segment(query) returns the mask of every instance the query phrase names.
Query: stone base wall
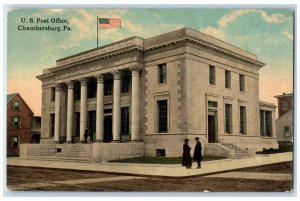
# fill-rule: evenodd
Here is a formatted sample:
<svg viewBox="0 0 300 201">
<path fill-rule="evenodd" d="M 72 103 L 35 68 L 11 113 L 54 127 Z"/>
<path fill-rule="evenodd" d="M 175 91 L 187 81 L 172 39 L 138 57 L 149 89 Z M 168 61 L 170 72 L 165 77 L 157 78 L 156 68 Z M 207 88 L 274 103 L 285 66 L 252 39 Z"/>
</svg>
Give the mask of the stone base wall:
<svg viewBox="0 0 300 201">
<path fill-rule="evenodd" d="M 192 148 L 191 153 L 193 153 L 193 150 L 196 143 L 194 139 L 196 138 L 194 137 L 199 137 L 202 144 L 204 150 L 204 143 L 202 142 L 206 141 L 206 137 L 205 135 L 195 134 L 184 133 L 180 134 L 171 134 L 161 133 L 159 134 L 153 134 L 145 135 L 145 155 L 148 156 L 156 156 L 157 154 L 157 150 L 161 149 L 165 150 L 165 156 L 170 157 L 177 157 L 182 156 L 183 150 L 184 139 L 187 138 L 190 140 L 190 144 L 191 148 Z"/>
<path fill-rule="evenodd" d="M 54 156 L 56 152 L 55 144 L 21 144 L 20 147 L 20 157 L 24 157 L 24 158 L 28 156 Z"/>
<path fill-rule="evenodd" d="M 129 143 L 93 143 L 93 161 L 98 162 L 105 162 L 113 160 L 123 159 L 127 158 L 140 157 L 145 155 L 144 148 L 144 143 L 142 142 L 131 142 Z"/>
</svg>

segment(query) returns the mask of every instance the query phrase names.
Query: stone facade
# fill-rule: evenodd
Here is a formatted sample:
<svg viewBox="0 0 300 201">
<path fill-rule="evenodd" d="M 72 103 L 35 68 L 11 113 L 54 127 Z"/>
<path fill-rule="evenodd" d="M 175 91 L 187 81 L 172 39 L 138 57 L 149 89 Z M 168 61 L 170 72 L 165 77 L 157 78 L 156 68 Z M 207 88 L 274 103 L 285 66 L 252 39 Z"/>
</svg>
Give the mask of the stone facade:
<svg viewBox="0 0 300 201">
<path fill-rule="evenodd" d="M 260 113 L 261 107 L 271 111 L 274 126 L 274 115 L 275 105 L 265 103 L 262 107 L 259 100 L 259 69 L 265 65 L 253 54 L 204 34 L 188 28 L 184 28 L 179 30 L 146 39 L 138 37 L 133 37 L 58 60 L 56 66 L 44 70 L 42 75 L 36 77 L 42 81 L 42 116 L 41 143 L 74 143 L 84 140 L 84 128 L 95 126 L 95 141 L 101 144 L 97 150 L 104 152 L 111 142 L 114 147 L 121 143 L 136 143 L 139 148 L 143 143 L 144 150 L 135 155 L 154 155 L 181 156 L 183 139 L 198 136 L 205 147 L 206 143 L 234 144 L 240 147 L 258 150 L 277 147 L 275 128 L 270 136 L 260 135 Z M 129 127 L 127 135 L 122 135 L 122 122 L 127 120 L 125 107 L 129 108 Z M 122 91 L 126 73 L 130 75 L 129 81 L 130 85 L 129 90 Z M 95 96 L 89 97 L 90 83 L 94 83 Z M 96 115 L 96 121 L 91 124 L 92 118 L 93 110 Z M 107 140 L 107 132 L 111 132 L 111 140 Z M 135 146 L 119 145 L 125 146 L 127 150 Z M 81 95 L 76 99 L 76 93 Z M 55 99 L 51 98 L 55 92 Z"/>
</svg>

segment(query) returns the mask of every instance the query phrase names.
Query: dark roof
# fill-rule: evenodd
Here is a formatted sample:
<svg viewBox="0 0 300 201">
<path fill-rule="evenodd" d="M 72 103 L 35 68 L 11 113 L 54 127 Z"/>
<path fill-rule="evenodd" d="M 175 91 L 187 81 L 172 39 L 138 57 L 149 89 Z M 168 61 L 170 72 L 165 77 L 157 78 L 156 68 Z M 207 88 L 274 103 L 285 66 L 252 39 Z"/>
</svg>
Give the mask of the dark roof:
<svg viewBox="0 0 300 201">
<path fill-rule="evenodd" d="M 18 93 L 14 93 L 12 94 L 8 94 L 7 97 L 7 103 L 9 103 L 17 94 Z"/>
</svg>

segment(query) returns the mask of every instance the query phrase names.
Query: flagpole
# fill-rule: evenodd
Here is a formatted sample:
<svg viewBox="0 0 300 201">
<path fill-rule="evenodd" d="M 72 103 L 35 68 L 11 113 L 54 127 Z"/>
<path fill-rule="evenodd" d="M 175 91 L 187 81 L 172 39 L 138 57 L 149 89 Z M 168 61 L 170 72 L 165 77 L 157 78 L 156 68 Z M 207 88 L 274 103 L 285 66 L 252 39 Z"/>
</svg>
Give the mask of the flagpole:
<svg viewBox="0 0 300 201">
<path fill-rule="evenodd" d="M 97 49 L 98 47 L 99 40 L 98 37 L 98 20 L 99 22 L 98 17 L 97 15 L 97 24 L 96 22 L 97 26 Z"/>
</svg>

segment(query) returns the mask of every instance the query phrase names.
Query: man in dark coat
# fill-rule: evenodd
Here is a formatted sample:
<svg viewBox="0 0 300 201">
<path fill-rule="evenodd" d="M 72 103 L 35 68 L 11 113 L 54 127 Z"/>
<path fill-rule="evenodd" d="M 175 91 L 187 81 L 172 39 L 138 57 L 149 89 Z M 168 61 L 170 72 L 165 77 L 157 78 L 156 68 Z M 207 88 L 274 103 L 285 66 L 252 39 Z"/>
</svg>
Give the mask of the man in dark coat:
<svg viewBox="0 0 300 201">
<path fill-rule="evenodd" d="M 185 139 L 183 147 L 182 165 L 182 166 L 186 166 L 187 169 L 191 169 L 192 164 L 192 160 L 190 152 L 191 148 L 189 144 L 188 145 L 189 139 Z"/>
<path fill-rule="evenodd" d="M 199 137 L 197 137 L 196 138 L 195 137 L 196 143 L 194 151 L 193 160 L 196 160 L 198 165 L 197 169 L 201 168 L 202 155 L 201 150 L 202 152 L 202 146 L 199 140 Z"/>
<path fill-rule="evenodd" d="M 87 139 L 89 135 L 89 131 L 88 128 L 85 128 L 84 136 L 85 138 L 85 143 L 87 143 Z"/>
</svg>

